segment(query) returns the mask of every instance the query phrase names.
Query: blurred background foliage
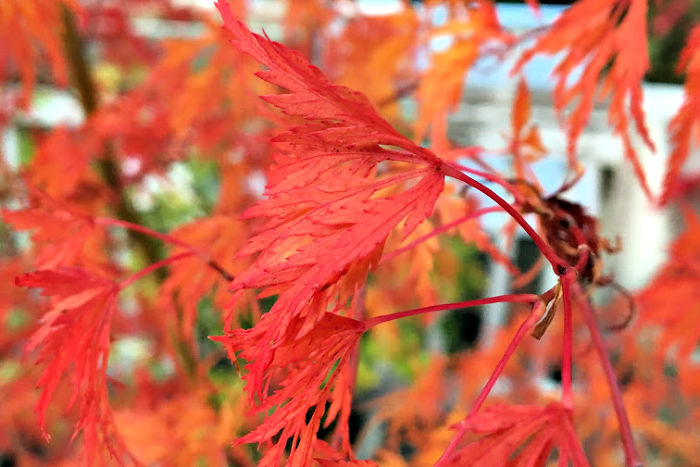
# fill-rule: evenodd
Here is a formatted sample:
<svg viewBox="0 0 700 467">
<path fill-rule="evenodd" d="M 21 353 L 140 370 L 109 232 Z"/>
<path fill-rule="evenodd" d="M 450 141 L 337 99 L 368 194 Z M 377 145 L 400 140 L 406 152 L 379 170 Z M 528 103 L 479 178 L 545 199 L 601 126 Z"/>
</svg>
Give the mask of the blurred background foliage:
<svg viewBox="0 0 700 467">
<path fill-rule="evenodd" d="M 201 425 L 217 431 L 214 449 L 199 440 L 191 440 L 194 463 L 178 465 L 214 465 L 218 459 L 230 465 L 254 465 L 260 458 L 254 446 L 228 448 L 228 442 L 254 425 L 244 416 L 242 382 L 237 372 L 246 364 L 240 360 L 237 368 L 209 336 L 221 334 L 226 315 L 221 294 L 223 283 L 211 288 L 197 301 L 192 342 L 183 341 L 175 323 L 132 334 L 134 323 L 121 328 L 111 349 L 109 371 L 117 382 L 109 388 L 118 393 L 123 385 L 137 386 L 168 395 L 160 413 L 172 410 L 175 417 L 184 409 L 177 405 L 178 398 L 194 394 L 193 386 L 202 391 L 201 401 L 191 403 L 205 420 Z M 452 358 L 446 380 L 465 378 L 458 368 L 473 357 L 487 358 L 483 340 L 487 310 L 478 308 L 445 312 L 436 318 L 412 317 L 362 337 L 357 374 L 356 404 L 350 419 L 352 442 L 357 442 L 358 456 L 376 454 L 393 429 L 375 402 L 383 396 L 409 387 L 442 363 L 441 357 Z M 170 232 L 179 227 L 217 214 L 238 215 L 240 210 L 222 208 L 232 184 L 224 178 L 229 167 L 239 163 L 227 137 L 213 143 L 204 137 L 199 143 L 187 144 L 175 160 L 165 147 L 153 150 L 164 157 L 152 171 L 141 173 L 119 193 L 131 202 L 141 224 L 160 232 Z M 471 300 L 488 295 L 497 265 L 481 248 L 461 235 L 450 232 L 440 238 L 429 280 L 438 303 Z M 32 95 L 32 110 L 17 108 L 5 121 L 13 136 L 5 135 L 5 161 L 15 175 L 15 182 L 34 163 L 37 152 L 53 126 L 42 119 L 54 111 L 57 89 L 50 86 L 45 63 L 38 71 L 40 85 Z M 9 441 L 0 434 L 0 466 L 54 464 L 72 457 L 76 448 L 68 443 L 71 430 L 57 410 L 52 415 L 53 445 L 44 444 L 25 412 L 13 417 Z M 107 105 L 147 83 L 154 61 L 140 58 L 117 60 L 106 52 L 131 50 L 121 45 L 110 49 L 97 41 L 88 47 L 94 79 Z M 0 348 L 0 394 L 7 402 L 10 389 L 36 395 L 21 379 L 26 362 L 21 355 L 21 339 L 37 322 L 36 305 L 13 302 L 3 316 L 3 335 L 9 341 Z M 672 25 L 652 24 L 652 31 L 659 31 L 650 41 L 651 70 L 646 74 L 649 82 L 680 83 L 684 78 L 674 70 L 691 27 L 700 19 L 700 3 L 694 0 Z M 293 3 L 286 13 L 287 30 L 280 34 L 306 52 L 319 44 L 304 49 L 304 37 L 315 34 L 312 27 L 337 27 L 328 17 L 327 2 L 311 2 L 318 8 L 300 11 L 308 16 L 294 17 Z M 152 304 L 158 300 L 160 278 L 150 276 L 123 297 L 125 312 L 147 322 L 163 312 Z M 166 1 L 154 2 L 148 15 L 165 20 L 164 27 L 194 35 L 206 26 L 209 17 L 185 7 L 173 9 Z M 161 244 L 149 259 L 128 244 L 125 233 L 115 230 L 114 266 L 133 271 L 167 255 Z M 32 247 L 27 234 L 15 232 L 5 223 L 0 223 L 0 253 L 6 262 Z M 260 196 L 265 179 L 260 167 L 252 162 L 236 186 L 241 206 Z M 222 44 L 218 41 L 199 49 L 187 66 L 192 74 L 205 74 L 209 67 L 221 66 L 216 52 Z M 376 309 L 382 313 L 423 305 L 418 298 L 406 296 L 406 291 L 414 291 L 411 285 L 397 292 L 398 297 L 375 296 Z M 516 236 L 512 249 L 514 265 L 523 272 L 530 269 L 540 255 L 531 241 Z M 414 433 L 402 426 L 393 439 L 403 460 L 421 465 Z M 274 304 L 275 296 L 253 300 L 249 309 L 235 317 L 241 327 L 248 329 Z M 241 132 L 258 144 L 268 136 L 269 125 L 254 117 L 243 120 Z M 2 207 L 16 210 L 24 201 L 5 179 Z M 543 386 L 548 388 L 560 382 L 558 363 L 532 361 L 545 366 Z M 256 3 L 257 22 L 286 21 L 278 12 L 270 12 L 262 1 Z M 517 313 L 505 309 L 496 342 L 502 342 Z M 144 42 L 157 57 L 167 56 L 167 47 L 156 37 L 147 37 Z M 475 368 L 472 385 L 460 397 L 469 398 L 478 388 L 486 370 Z M 371 276 L 367 284 L 383 285 L 411 271 L 396 271 L 394 276 Z M 538 294 L 545 285 L 542 274 L 519 291 Z M 221 114 L 235 114 L 236 101 L 223 102 Z M 669 423 L 679 418 L 670 408 L 660 413 Z M 237 63 L 221 72 L 225 79 L 239 72 Z M 164 426 L 184 434 L 189 427 L 173 423 Z M 175 381 L 183 375 L 182 367 L 190 368 L 190 380 Z M 135 418 L 133 422 L 160 427 L 155 421 Z M 657 15 L 656 3 L 651 1 L 650 24 Z M 661 456 L 660 440 L 648 449 Z M 227 453 L 222 457 L 210 456 L 209 448 Z M 399 115 L 397 125 L 409 128 L 404 115 Z M 204 382 L 193 375 L 204 365 Z M 281 24 L 269 24 L 271 32 L 280 32 Z M 175 451 L 184 440 L 169 442 Z M 227 253 L 232 257 L 239 245 L 232 245 Z M 680 465 L 671 454 L 668 465 Z M 155 396 L 144 405 L 156 407 Z M 512 374 L 515 386 L 523 375 Z M 500 231 L 492 228 L 488 233 L 495 238 Z M 153 465 L 177 465 L 166 460 Z M 158 137 L 146 131 L 145 140 Z M 185 319 L 178 308 L 178 322 Z M 178 113 L 178 109 L 168 108 L 167 113 Z M 552 2 L 560 6 L 573 2 Z M 428 419 L 425 427 L 435 428 Z M 440 423 L 448 418 L 442 412 Z M 133 40 L 143 39 L 137 32 Z"/>
</svg>

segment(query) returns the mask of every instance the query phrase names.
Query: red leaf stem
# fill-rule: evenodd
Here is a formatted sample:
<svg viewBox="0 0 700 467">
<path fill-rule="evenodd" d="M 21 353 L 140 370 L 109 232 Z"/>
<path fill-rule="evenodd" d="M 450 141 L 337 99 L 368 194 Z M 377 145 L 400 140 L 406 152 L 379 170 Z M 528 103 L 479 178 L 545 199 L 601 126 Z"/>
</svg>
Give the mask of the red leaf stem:
<svg viewBox="0 0 700 467">
<path fill-rule="evenodd" d="M 138 232 L 161 240 L 172 245 L 181 247 L 189 251 L 193 255 L 199 258 L 212 268 L 218 272 L 225 280 L 230 281 L 234 279 L 233 275 L 228 272 L 206 252 L 195 246 L 171 236 L 171 235 L 161 233 L 147 227 L 141 225 L 118 219 L 102 217 L 97 217 L 93 220 L 98 224 L 119 227 Z M 157 266 L 155 269 L 162 266 Z"/>
<path fill-rule="evenodd" d="M 522 194 L 510 183 L 501 176 L 497 174 L 493 174 L 485 171 L 475 169 L 456 163 L 447 161 L 443 161 L 444 164 L 449 165 L 460 171 L 468 173 L 471 175 L 483 178 L 491 182 L 499 185 L 509 192 L 515 198 L 516 202 L 522 202 L 523 198 Z"/>
<path fill-rule="evenodd" d="M 564 323 L 563 344 L 562 367 L 561 371 L 562 379 L 562 392 L 561 399 L 562 405 L 568 409 L 573 409 L 572 376 L 572 352 L 573 340 L 571 290 L 571 284 L 576 281 L 576 274 L 574 270 L 570 269 L 561 276 L 562 296 L 564 311 Z M 585 255 L 582 252 L 581 256 Z"/>
<path fill-rule="evenodd" d="M 477 413 L 483 404 L 509 360 L 523 338 L 527 333 L 539 320 L 546 310 L 544 301 L 537 300 L 530 313 L 520 326 L 495 368 L 486 384 L 480 393 L 472 408 L 465 419 L 453 426 L 458 430 L 447 448 L 435 465 L 438 467 L 446 465 L 458 446 L 467 431 L 469 426 L 467 421 Z"/>
<path fill-rule="evenodd" d="M 618 420 L 621 437 L 625 454 L 627 467 L 641 467 L 642 465 L 638 452 L 636 448 L 630 424 L 619 385 L 604 341 L 600 332 L 594 312 L 588 299 L 578 283 L 574 282 L 572 285 L 574 295 L 578 300 L 581 307 L 583 318 L 589 330 L 594 348 L 598 354 L 601 364 L 609 386 L 614 407 Z"/>
<path fill-rule="evenodd" d="M 194 255 L 194 252 L 190 251 L 174 255 L 152 264 L 131 275 L 119 284 L 119 289 L 122 290 L 137 280 L 160 268 L 168 265 L 177 261 Z"/>
<path fill-rule="evenodd" d="M 145 234 L 161 240 L 172 245 L 179 246 L 188 250 L 195 254 L 207 257 L 206 253 L 196 247 L 169 235 L 161 233 L 141 225 L 118 219 L 102 217 L 98 217 L 94 219 L 97 224 L 120 227 Z"/>
<path fill-rule="evenodd" d="M 503 302 L 522 303 L 532 303 L 539 300 L 539 296 L 534 294 L 509 294 L 473 300 L 430 306 L 393 313 L 375 317 L 365 321 L 365 326 L 368 329 L 385 322 L 421 314 L 439 311 L 471 307 Z"/>
<path fill-rule="evenodd" d="M 557 266 L 564 268 L 568 267 L 568 264 L 554 252 L 554 251 L 513 206 L 489 188 L 450 165 L 443 162 L 441 165 L 442 169 L 446 175 L 459 180 L 473 187 L 491 199 L 504 209 L 526 232 L 531 238 L 538 248 L 551 264 L 554 271 L 557 272 Z"/>
</svg>

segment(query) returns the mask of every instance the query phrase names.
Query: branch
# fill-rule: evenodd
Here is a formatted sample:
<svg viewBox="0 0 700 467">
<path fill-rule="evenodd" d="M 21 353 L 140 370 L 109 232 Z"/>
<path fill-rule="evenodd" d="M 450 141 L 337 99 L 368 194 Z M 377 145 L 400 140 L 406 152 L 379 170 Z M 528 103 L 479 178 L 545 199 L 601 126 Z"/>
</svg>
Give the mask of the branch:
<svg viewBox="0 0 700 467">
<path fill-rule="evenodd" d="M 129 222 L 118 219 L 114 219 L 103 217 L 98 217 L 93 219 L 97 223 L 103 225 L 121 227 L 127 229 L 128 232 L 135 232 L 147 236 L 149 238 L 155 238 L 172 245 L 178 246 L 187 250 L 193 255 L 197 256 L 200 259 L 208 266 L 217 271 L 226 281 L 230 282 L 234 280 L 234 276 L 230 273 L 207 253 L 193 245 L 178 239 L 170 235 L 161 233 L 142 225 Z"/>
<path fill-rule="evenodd" d="M 86 118 L 88 118 L 96 112 L 99 102 L 98 92 L 91 75 L 87 57 L 85 51 L 85 44 L 77 28 L 74 16 L 67 6 L 62 5 L 62 19 L 64 31 L 64 39 L 65 51 L 73 82 Z M 143 220 L 124 191 L 118 167 L 118 162 L 111 144 L 106 143 L 103 157 L 98 160 L 98 169 L 102 178 L 112 191 L 117 199 L 115 210 L 116 217 L 134 224 L 144 224 Z M 151 237 L 135 231 L 129 231 L 129 239 L 151 263 L 156 263 L 165 256 L 161 244 Z M 159 269 L 156 273 L 161 282 L 166 276 L 164 269 Z"/>
</svg>

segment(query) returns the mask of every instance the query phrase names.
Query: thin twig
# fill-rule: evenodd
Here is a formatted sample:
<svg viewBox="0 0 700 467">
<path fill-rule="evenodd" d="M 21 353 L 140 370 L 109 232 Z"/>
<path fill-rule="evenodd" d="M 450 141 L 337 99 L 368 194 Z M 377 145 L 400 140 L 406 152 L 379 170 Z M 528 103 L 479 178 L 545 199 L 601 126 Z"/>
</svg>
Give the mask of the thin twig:
<svg viewBox="0 0 700 467">
<path fill-rule="evenodd" d="M 156 270 L 163 267 L 187 257 L 191 256 L 195 253 L 188 251 L 167 258 L 152 264 L 133 274 L 119 284 L 119 289 L 121 290 L 127 287 L 136 281 Z"/>
<path fill-rule="evenodd" d="M 185 249 L 202 260 L 207 265 L 219 273 L 226 281 L 230 282 L 234 280 L 234 276 L 230 273 L 222 266 L 212 258 L 209 254 L 197 247 L 167 234 L 164 234 L 139 224 L 136 224 L 122 220 L 103 217 L 98 217 L 93 219 L 98 224 L 121 227 L 127 229 L 127 231 L 133 231 Z"/>
</svg>

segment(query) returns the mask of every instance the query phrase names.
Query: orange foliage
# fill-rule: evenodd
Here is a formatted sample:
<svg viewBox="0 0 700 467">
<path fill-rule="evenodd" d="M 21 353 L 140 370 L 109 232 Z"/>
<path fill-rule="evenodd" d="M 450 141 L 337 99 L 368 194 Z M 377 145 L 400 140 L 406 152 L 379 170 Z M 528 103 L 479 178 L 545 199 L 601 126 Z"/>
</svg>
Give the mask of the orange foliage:
<svg viewBox="0 0 700 467">
<path fill-rule="evenodd" d="M 45 60 L 49 63 L 51 72 L 59 85 L 65 85 L 67 81 L 67 67 L 61 44 L 63 31 L 62 17 L 64 9 L 80 14 L 82 10 L 81 4 L 74 0 L 30 0 L 19 2 L 4 0 L 0 3 L 0 51 L 0 79 L 6 79 L 14 73 L 19 73 L 23 88 L 23 105 L 28 106 L 36 78 L 38 62 Z"/>
<path fill-rule="evenodd" d="M 551 55 L 564 52 L 566 57 L 556 66 L 554 73 L 557 80 L 553 95 L 556 110 L 561 113 L 574 102 L 574 108 L 566 118 L 568 137 L 568 152 L 570 165 L 574 168 L 576 159 L 576 144 L 587 123 L 595 102 L 610 97 L 608 110 L 609 122 L 622 140 L 626 157 L 630 160 L 641 185 L 648 196 L 652 196 L 640 161 L 629 134 L 630 116 L 637 131 L 649 148 L 655 149 L 645 125 L 642 107 L 642 92 L 641 81 L 649 66 L 646 42 L 647 0 L 583 0 L 578 2 L 560 16 L 548 31 L 536 41 L 535 45 L 524 53 L 516 65 L 517 70 L 539 53 Z"/>
<path fill-rule="evenodd" d="M 656 344 L 657 355 L 662 361 L 673 344 L 677 344 L 676 357 L 682 361 L 688 359 L 696 348 L 700 333 L 700 303 L 697 285 L 700 280 L 700 218 L 686 207 L 684 213 L 686 228 L 683 234 L 677 238 L 671 248 L 668 261 L 653 281 L 639 293 L 640 318 L 644 325 L 657 327 L 661 329 Z"/>
<path fill-rule="evenodd" d="M 678 67 L 678 71 L 685 71 L 686 75 L 684 102 L 676 115 L 669 124 L 670 139 L 673 146 L 673 151 L 669 157 L 664 190 L 660 200 L 662 204 L 668 201 L 671 195 L 675 181 L 679 176 L 683 165 L 693 148 L 700 145 L 700 26 L 696 26 L 692 32 L 684 49 Z"/>
<path fill-rule="evenodd" d="M 455 108 L 461 98 L 465 75 L 481 56 L 483 47 L 493 41 L 509 42 L 510 38 L 501 28 L 498 22 L 494 4 L 486 1 L 477 1 L 463 8 L 467 11 L 459 11 L 462 7 L 455 7 L 455 19 L 432 31 L 430 39 L 437 37 L 448 37 L 452 39 L 452 43 L 446 50 L 435 53 L 431 58 L 431 63 L 420 81 L 416 96 L 420 103 L 420 114 L 416 121 L 415 136 L 416 141 L 420 142 L 426 137 L 428 126 L 433 125 L 433 139 L 440 139 L 446 137 L 446 123 L 447 113 Z"/>
</svg>

